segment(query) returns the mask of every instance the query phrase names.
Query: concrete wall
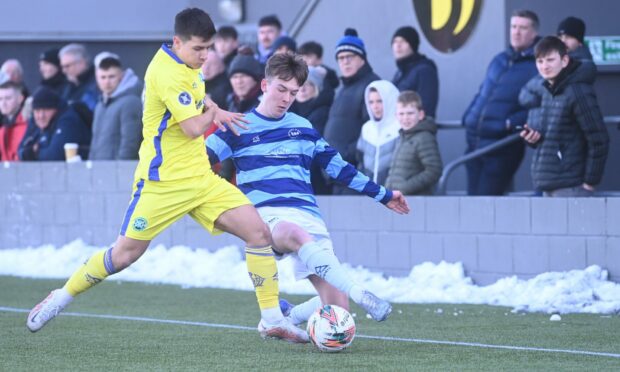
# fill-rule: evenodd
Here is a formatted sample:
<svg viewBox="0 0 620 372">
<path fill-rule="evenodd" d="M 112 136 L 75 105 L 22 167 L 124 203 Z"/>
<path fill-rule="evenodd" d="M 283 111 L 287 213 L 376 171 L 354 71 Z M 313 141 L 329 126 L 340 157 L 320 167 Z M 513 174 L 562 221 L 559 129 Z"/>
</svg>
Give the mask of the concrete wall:
<svg viewBox="0 0 620 372">
<path fill-rule="evenodd" d="M 579 269 L 595 263 L 609 270 L 612 280 L 620 280 L 620 198 L 558 199 L 519 197 L 409 197 L 412 213 L 406 216 L 399 216 L 365 197 L 321 197 L 319 204 L 331 231 L 337 254 L 343 261 L 396 275 L 406 275 L 412 266 L 427 261 L 463 262 L 468 274 L 478 283 L 485 284 L 510 275 L 528 278 L 545 271 Z M 0 168 L 0 248 L 37 246 L 48 243 L 58 246 L 80 237 L 89 244 L 104 246 L 112 243 L 116 237 L 130 197 L 135 162 L 86 162 L 73 164 L 55 163 L 5 163 Z M 216 249 L 228 244 L 242 244 L 239 240 L 226 234 L 213 238 L 189 218 L 183 218 L 154 241 L 169 246 L 180 244 L 198 248 Z"/>
</svg>

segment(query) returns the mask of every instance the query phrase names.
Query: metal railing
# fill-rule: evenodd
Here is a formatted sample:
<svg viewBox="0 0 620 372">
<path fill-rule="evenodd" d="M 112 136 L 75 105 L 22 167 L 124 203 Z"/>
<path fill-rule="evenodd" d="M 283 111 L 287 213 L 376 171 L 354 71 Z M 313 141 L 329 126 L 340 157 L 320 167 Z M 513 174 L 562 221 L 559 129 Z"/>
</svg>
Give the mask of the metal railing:
<svg viewBox="0 0 620 372">
<path fill-rule="evenodd" d="M 436 189 L 435 195 L 446 195 L 447 182 L 452 172 L 459 166 L 471 160 L 482 156 L 488 153 L 513 143 L 520 140 L 520 135 L 518 132 L 510 135 L 487 146 L 473 151 L 458 158 L 447 164 L 444 168 Z M 437 124 L 440 129 L 450 129 L 465 128 L 462 126 L 458 125 L 461 121 L 453 120 L 438 122 Z M 606 116 L 604 119 L 605 124 L 609 126 L 615 125 L 617 130 L 620 130 L 620 116 Z"/>
</svg>

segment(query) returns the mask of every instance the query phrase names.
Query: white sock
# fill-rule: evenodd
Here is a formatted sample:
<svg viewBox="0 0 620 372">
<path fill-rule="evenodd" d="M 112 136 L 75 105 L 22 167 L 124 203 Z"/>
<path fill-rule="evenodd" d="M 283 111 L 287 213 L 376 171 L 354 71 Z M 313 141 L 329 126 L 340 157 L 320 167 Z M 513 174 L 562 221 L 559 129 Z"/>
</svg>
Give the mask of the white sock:
<svg viewBox="0 0 620 372">
<path fill-rule="evenodd" d="M 289 317 L 292 323 L 296 325 L 300 324 L 308 320 L 308 319 L 316 309 L 323 305 L 319 296 L 315 296 L 307 301 L 300 304 L 294 306 L 290 312 Z"/>
<path fill-rule="evenodd" d="M 55 299 L 56 303 L 61 304 L 63 308 L 67 306 L 72 302 L 73 298 L 63 287 L 55 291 Z"/>
<path fill-rule="evenodd" d="M 354 302 L 359 304 L 361 302 L 363 295 L 364 289 L 360 286 L 356 284 L 354 284 L 351 288 L 349 292 L 349 296 Z"/>
<path fill-rule="evenodd" d="M 303 245 L 297 253 L 299 257 L 309 270 L 325 280 L 332 285 L 343 292 L 349 294 L 351 289 L 355 284 L 346 274 L 339 261 L 332 251 L 323 247 L 316 242 L 310 242 Z"/>
<path fill-rule="evenodd" d="M 276 307 L 264 309 L 261 309 L 261 315 L 262 319 L 266 321 L 267 323 L 274 324 L 280 322 L 284 317 L 279 307 L 280 306 Z"/>
</svg>

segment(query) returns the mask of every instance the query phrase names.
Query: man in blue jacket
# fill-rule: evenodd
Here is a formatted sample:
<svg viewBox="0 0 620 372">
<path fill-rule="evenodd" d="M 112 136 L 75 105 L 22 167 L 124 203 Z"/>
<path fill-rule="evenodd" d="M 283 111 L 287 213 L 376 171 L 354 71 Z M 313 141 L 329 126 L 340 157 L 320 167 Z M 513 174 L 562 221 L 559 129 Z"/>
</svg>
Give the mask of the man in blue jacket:
<svg viewBox="0 0 620 372">
<path fill-rule="evenodd" d="M 78 153 L 84 160 L 88 154 L 88 149 L 91 139 L 91 131 L 89 127 L 72 107 L 66 105 L 54 91 L 47 87 L 42 87 L 34 93 L 32 104 L 34 116 L 19 147 L 18 153 L 20 160 L 38 160 L 61 161 L 65 160 L 64 144 L 69 143 L 77 143 L 79 147 Z"/>
<path fill-rule="evenodd" d="M 493 58 L 488 68 L 487 73 L 478 93 L 464 114 L 462 121 L 466 129 L 467 153 L 487 146 L 509 135 L 524 125 L 527 118 L 527 109 L 520 105 L 518 98 L 521 88 L 533 77 L 537 74 L 533 49 L 538 37 L 538 17 L 534 12 L 527 10 L 520 10 L 513 13 L 510 22 L 510 47 Z M 467 163 L 468 187 L 468 195 L 502 195 L 507 191 L 524 155 L 524 141 L 518 141 Z"/>
</svg>

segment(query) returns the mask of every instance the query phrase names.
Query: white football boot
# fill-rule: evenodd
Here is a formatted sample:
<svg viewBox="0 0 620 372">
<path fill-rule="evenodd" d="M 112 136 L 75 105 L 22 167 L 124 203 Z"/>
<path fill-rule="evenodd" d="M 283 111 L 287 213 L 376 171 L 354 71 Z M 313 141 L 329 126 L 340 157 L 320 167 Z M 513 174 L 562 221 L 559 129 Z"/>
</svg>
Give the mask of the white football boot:
<svg viewBox="0 0 620 372">
<path fill-rule="evenodd" d="M 66 292 L 63 287 L 51 292 L 45 299 L 34 307 L 30 312 L 28 316 L 26 326 L 32 332 L 36 332 L 57 316 L 74 298 Z"/>
<path fill-rule="evenodd" d="M 309 338 L 305 330 L 300 329 L 294 325 L 286 318 L 283 318 L 276 323 L 270 324 L 262 318 L 257 327 L 261 338 L 270 338 L 281 339 L 293 343 L 309 343 Z"/>
</svg>

